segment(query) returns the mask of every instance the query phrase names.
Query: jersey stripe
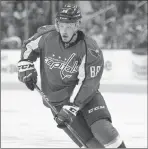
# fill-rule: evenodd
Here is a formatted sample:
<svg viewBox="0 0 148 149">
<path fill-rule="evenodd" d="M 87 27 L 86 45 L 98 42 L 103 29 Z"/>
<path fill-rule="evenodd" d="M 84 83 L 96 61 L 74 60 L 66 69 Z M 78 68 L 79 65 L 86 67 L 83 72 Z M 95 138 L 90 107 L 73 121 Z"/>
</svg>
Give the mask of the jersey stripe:
<svg viewBox="0 0 148 149">
<path fill-rule="evenodd" d="M 27 59 L 32 51 L 33 50 L 37 49 L 38 48 L 38 44 L 42 36 L 38 37 L 37 39 L 30 42 L 26 45 L 26 49 L 28 49 L 24 52 L 23 57 L 25 59 Z"/>
<path fill-rule="evenodd" d="M 79 72 L 78 77 L 79 80 L 77 85 L 75 87 L 70 98 L 70 102 L 73 103 L 75 99 L 75 98 L 80 90 L 81 87 L 85 78 L 85 68 L 86 56 L 86 54 L 83 58 L 81 63 L 79 67 L 79 71 L 77 72 Z"/>
</svg>

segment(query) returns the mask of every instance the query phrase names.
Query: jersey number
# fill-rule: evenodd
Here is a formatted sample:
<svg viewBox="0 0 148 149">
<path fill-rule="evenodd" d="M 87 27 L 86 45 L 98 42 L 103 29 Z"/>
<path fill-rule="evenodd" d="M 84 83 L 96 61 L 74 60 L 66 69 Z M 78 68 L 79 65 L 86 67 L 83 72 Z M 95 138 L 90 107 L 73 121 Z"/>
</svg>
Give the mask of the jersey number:
<svg viewBox="0 0 148 149">
<path fill-rule="evenodd" d="M 91 66 L 90 69 L 90 74 L 91 78 L 93 78 L 97 76 L 100 70 L 101 66 Z"/>
</svg>

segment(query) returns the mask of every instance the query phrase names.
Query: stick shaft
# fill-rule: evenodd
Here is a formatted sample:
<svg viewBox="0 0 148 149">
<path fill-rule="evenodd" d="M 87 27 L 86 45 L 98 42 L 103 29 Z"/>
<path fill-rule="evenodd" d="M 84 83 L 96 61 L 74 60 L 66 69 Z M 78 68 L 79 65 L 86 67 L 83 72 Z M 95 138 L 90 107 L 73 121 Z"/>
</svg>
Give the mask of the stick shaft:
<svg viewBox="0 0 148 149">
<path fill-rule="evenodd" d="M 35 84 L 34 85 L 36 90 L 39 92 L 43 99 L 48 105 L 52 111 L 56 114 L 58 114 L 58 112 L 55 107 L 51 104 L 48 98 L 43 92 L 44 91 L 40 91 L 42 90 Z M 85 143 L 83 143 L 82 139 L 72 127 L 67 123 L 65 123 L 66 126 L 74 136 L 80 143 L 81 145 L 87 148 L 88 148 L 86 144 L 85 146 Z"/>
</svg>

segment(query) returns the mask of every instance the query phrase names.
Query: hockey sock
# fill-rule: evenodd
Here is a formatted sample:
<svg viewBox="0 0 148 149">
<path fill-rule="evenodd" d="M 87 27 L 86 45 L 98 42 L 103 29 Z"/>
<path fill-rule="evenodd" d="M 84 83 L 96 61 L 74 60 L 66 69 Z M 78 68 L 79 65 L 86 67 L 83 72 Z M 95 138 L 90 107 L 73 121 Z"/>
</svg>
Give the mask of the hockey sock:
<svg viewBox="0 0 148 149">
<path fill-rule="evenodd" d="M 104 146 L 97 140 L 95 139 L 97 138 L 93 138 L 89 140 L 86 144 L 89 148 L 104 148 Z"/>
</svg>

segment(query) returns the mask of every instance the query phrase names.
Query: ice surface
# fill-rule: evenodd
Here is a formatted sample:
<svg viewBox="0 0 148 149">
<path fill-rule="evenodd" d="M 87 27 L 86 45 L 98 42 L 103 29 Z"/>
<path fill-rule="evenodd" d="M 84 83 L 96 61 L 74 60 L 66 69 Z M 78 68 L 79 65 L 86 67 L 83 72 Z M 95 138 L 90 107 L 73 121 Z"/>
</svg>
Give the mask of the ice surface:
<svg viewBox="0 0 148 149">
<path fill-rule="evenodd" d="M 68 137 L 62 130 L 56 128 L 56 124 L 53 119 L 52 115 L 49 109 L 43 106 L 42 101 L 40 95 L 36 91 L 32 92 L 28 90 L 2 90 L 1 93 L 1 147 L 4 148 L 78 148 Z M 128 148 L 140 148 L 138 147 L 146 148 L 147 146 L 147 94 L 132 94 L 110 93 L 103 93 L 105 99 L 112 116 L 114 126 L 118 129 Z"/>
</svg>

